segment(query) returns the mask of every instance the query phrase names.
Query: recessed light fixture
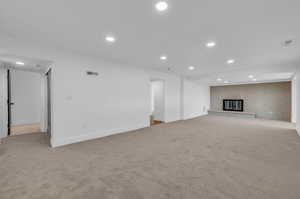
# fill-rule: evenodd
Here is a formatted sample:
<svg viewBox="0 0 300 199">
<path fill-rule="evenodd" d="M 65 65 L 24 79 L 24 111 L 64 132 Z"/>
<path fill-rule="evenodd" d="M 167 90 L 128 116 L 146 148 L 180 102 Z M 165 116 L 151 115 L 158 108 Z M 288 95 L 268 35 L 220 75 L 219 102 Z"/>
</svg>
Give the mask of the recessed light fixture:
<svg viewBox="0 0 300 199">
<path fill-rule="evenodd" d="M 253 81 L 257 81 L 257 79 L 252 79 Z"/>
<path fill-rule="evenodd" d="M 226 83 L 226 84 L 230 82 L 227 80 L 225 80 L 224 83 Z"/>
<path fill-rule="evenodd" d="M 211 41 L 207 43 L 206 42 L 206 47 L 211 48 L 215 47 L 216 46 L 216 42 L 212 41 Z"/>
<path fill-rule="evenodd" d="M 156 3 L 155 6 L 156 10 L 160 12 L 166 11 L 168 8 L 168 3 L 165 1 L 160 1 Z"/>
<path fill-rule="evenodd" d="M 253 78 L 255 77 L 252 75 L 247 76 L 252 79 Z"/>
<path fill-rule="evenodd" d="M 110 35 L 107 35 L 105 38 L 106 41 L 110 43 L 114 43 L 116 40 L 116 38 Z"/>
<path fill-rule="evenodd" d="M 233 59 L 229 59 L 228 61 L 227 59 L 227 64 L 231 64 L 235 63 L 235 60 Z"/>
<path fill-rule="evenodd" d="M 159 58 L 162 60 L 167 60 L 167 56 L 163 55 Z"/>
<path fill-rule="evenodd" d="M 26 64 L 24 62 L 18 61 L 15 63 L 18 65 L 20 65 L 24 66 Z"/>
<path fill-rule="evenodd" d="M 188 70 L 189 69 L 190 70 L 194 70 L 196 68 L 193 66 L 189 66 Z"/>
<path fill-rule="evenodd" d="M 217 81 L 222 81 L 222 79 L 220 78 L 218 78 Z"/>
</svg>

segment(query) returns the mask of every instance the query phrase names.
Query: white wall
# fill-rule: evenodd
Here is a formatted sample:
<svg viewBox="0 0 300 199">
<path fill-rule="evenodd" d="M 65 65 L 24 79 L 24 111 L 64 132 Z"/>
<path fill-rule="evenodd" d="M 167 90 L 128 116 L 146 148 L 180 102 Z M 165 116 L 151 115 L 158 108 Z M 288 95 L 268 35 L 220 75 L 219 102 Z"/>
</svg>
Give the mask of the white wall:
<svg viewBox="0 0 300 199">
<path fill-rule="evenodd" d="M 164 81 L 157 80 L 155 81 L 151 81 L 152 99 L 152 109 L 154 120 L 163 121 L 164 121 L 165 107 L 164 85 Z"/>
<path fill-rule="evenodd" d="M 210 104 L 210 90 L 208 85 L 202 84 L 187 80 L 183 80 L 183 107 L 184 105 L 183 111 L 183 115 L 184 119 L 188 119 L 204 115 L 206 115 L 208 110 L 209 110 Z"/>
<path fill-rule="evenodd" d="M 53 73 L 53 121 L 52 144 L 55 146 L 109 135 L 126 131 L 145 127 L 149 125 L 150 91 L 149 85 L 150 79 L 144 71 L 115 64 L 107 63 L 100 60 L 91 60 L 75 57 L 71 59 L 56 60 L 52 71 Z M 86 76 L 86 70 L 91 70 L 99 72 L 99 76 Z"/>
<path fill-rule="evenodd" d="M 56 59 L 53 69 L 53 120 L 52 145 L 56 146 L 114 134 L 124 132 L 149 126 L 149 116 L 151 112 L 150 105 L 150 79 L 159 78 L 165 81 L 165 118 L 166 122 L 179 120 L 179 109 L 180 99 L 179 86 L 180 78 L 174 75 L 151 71 L 144 70 L 111 63 L 96 59 L 83 57 L 77 57 L 73 56 L 69 58 Z M 99 72 L 99 76 L 86 76 L 86 70 L 91 70 Z"/>
<path fill-rule="evenodd" d="M 52 135 L 51 140 L 52 146 L 58 146 L 96 138 L 150 126 L 149 117 L 151 113 L 150 92 L 151 80 L 156 79 L 164 80 L 165 86 L 165 122 L 170 122 L 180 120 L 181 100 L 181 79 L 178 75 L 143 69 L 138 67 L 108 62 L 92 57 L 62 51 L 58 52 L 42 48 L 32 48 L 20 45 L 16 46 L 9 45 L 8 49 L 13 54 L 29 57 L 34 57 L 53 61 L 52 72 L 52 118 Z M 194 93 L 198 91 L 202 92 L 201 87 L 193 86 L 191 91 L 187 88 L 187 96 L 192 95 L 200 99 L 202 95 L 198 95 Z M 185 115 L 194 116 L 201 115 L 202 111 L 197 107 L 198 112 L 194 112 L 191 104 L 186 103 L 189 108 Z M 86 76 L 86 70 L 98 71 L 99 76 Z M 194 99 L 193 104 L 197 104 L 198 100 Z M 192 100 L 188 96 L 185 100 Z"/>
<path fill-rule="evenodd" d="M 11 125 L 35 124 L 41 122 L 41 103 L 42 99 L 41 88 L 41 74 L 32 72 L 28 72 L 17 70 L 10 70 L 11 84 L 11 102 L 15 103 L 11 107 Z"/>
<path fill-rule="evenodd" d="M 52 67 L 52 89 L 53 93 L 52 100 L 53 113 L 51 142 L 53 146 L 58 146 L 96 138 L 150 126 L 149 117 L 151 113 L 150 98 L 150 81 L 153 79 L 162 79 L 165 83 L 165 121 L 170 122 L 180 120 L 180 79 L 177 75 L 142 69 L 106 62 L 102 60 L 84 56 L 59 53 L 48 54 L 55 63 Z M 98 71 L 99 76 L 86 76 L 86 70 Z M 38 57 L 40 52 L 35 51 Z"/>
</svg>

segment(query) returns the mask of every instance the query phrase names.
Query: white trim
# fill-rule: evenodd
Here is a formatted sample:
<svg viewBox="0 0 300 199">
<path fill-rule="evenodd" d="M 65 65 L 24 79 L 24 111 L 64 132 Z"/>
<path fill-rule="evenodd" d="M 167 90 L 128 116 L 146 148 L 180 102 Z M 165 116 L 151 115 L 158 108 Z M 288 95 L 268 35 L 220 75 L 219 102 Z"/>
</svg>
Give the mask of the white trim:
<svg viewBox="0 0 300 199">
<path fill-rule="evenodd" d="M 177 119 L 175 120 L 167 120 L 163 122 L 165 123 L 169 123 L 181 121 L 181 119 Z"/>
<path fill-rule="evenodd" d="M 59 140 L 55 140 L 53 135 L 51 138 L 51 147 L 58 147 L 70 144 L 86 141 L 95 139 L 109 136 L 117 134 L 124 133 L 144 128 L 149 127 L 148 123 L 147 125 L 143 125 L 139 127 L 131 127 L 116 129 L 109 130 L 104 132 L 97 131 L 95 132 L 91 132 L 86 134 L 82 134 L 78 136 L 71 137 L 65 138 L 60 138 Z"/>
<path fill-rule="evenodd" d="M 51 124 L 50 128 L 51 132 L 50 133 L 51 138 L 55 135 L 54 134 L 54 124 L 53 126 L 54 122 L 54 96 L 53 87 L 54 83 L 53 85 L 54 80 L 53 82 L 54 73 L 53 66 L 47 71 L 48 73 L 51 68 L 51 70 L 49 80 L 50 84 L 49 87 L 50 89 L 49 94 L 50 92 L 50 97 L 48 97 L 48 93 L 47 96 L 47 102 L 49 98 L 50 99 L 50 110 L 46 109 L 49 111 L 50 111 L 51 118 L 50 121 L 50 126 Z M 50 145 L 52 145 L 52 139 L 51 139 L 50 140 Z M 48 116 L 48 111 L 47 113 L 47 118 Z M 47 123 L 48 125 L 48 121 L 47 119 Z M 47 85 L 48 87 L 48 84 Z"/>
<path fill-rule="evenodd" d="M 297 121 L 297 111 L 298 107 L 297 98 L 297 92 L 298 92 L 296 88 L 297 88 L 297 79 L 295 75 L 294 75 L 291 82 L 291 97 L 292 95 L 291 100 L 291 121 L 292 123 L 296 123 Z"/>
<path fill-rule="evenodd" d="M 42 133 L 47 131 L 47 78 L 42 72 L 41 77 L 41 116 L 40 120 L 41 118 L 40 124 Z"/>
<path fill-rule="evenodd" d="M 254 81 L 250 82 L 230 82 L 226 84 L 224 83 L 208 83 L 208 85 L 212 87 L 217 86 L 224 86 L 239 85 L 254 84 L 272 83 L 287 82 L 289 82 L 293 80 L 290 78 L 288 79 L 284 79 L 272 80 L 258 81 L 252 82 Z"/>
<path fill-rule="evenodd" d="M 194 116 L 185 118 L 182 120 L 188 120 L 193 119 L 204 116 L 208 115 L 208 113 L 204 113 Z"/>
<path fill-rule="evenodd" d="M 7 137 L 8 132 L 8 128 L 7 123 L 8 123 L 7 112 L 8 114 L 7 105 L 7 69 L 3 63 L 0 68 L 0 72 L 1 78 L 0 78 L 2 81 L 0 82 L 1 94 L 1 101 L 0 108 L 1 106 L 0 112 L 1 116 L 0 117 L 1 118 L 0 125 L 0 138 L 3 137 Z"/>
</svg>

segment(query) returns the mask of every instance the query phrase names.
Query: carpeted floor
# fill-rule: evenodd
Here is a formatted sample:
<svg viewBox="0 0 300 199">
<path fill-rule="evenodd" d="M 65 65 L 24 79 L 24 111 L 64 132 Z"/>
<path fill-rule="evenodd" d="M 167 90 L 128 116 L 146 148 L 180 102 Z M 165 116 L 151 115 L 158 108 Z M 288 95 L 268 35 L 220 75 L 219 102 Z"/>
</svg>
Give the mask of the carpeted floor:
<svg viewBox="0 0 300 199">
<path fill-rule="evenodd" d="M 191 120 L 159 125 L 144 129 L 127 133 L 58 148 L 49 148 L 47 138 L 44 134 L 24 135 L 6 138 L 0 146 L 0 199 L 6 199 L 166 199 L 289 199 L 300 199 L 300 138 L 291 124 L 283 122 L 267 121 L 253 119 L 231 118 L 206 116 Z"/>
</svg>

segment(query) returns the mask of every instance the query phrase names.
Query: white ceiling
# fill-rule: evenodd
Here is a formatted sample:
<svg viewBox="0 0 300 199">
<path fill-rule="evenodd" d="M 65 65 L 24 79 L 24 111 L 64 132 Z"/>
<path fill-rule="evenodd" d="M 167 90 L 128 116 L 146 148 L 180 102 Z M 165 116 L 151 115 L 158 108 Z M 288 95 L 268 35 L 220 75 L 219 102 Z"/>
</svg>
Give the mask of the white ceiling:
<svg viewBox="0 0 300 199">
<path fill-rule="evenodd" d="M 295 67 L 300 66 L 300 28 L 299 24 L 300 14 L 300 0 L 228 0 L 224 1 L 212 0 L 168 0 L 169 8 L 165 14 L 158 14 L 154 8 L 155 0 L 108 0 L 104 1 L 94 0 L 85 1 L 75 0 L 53 0 L 49 1 L 33 0 L 20 1 L 16 0 L 1 0 L 0 15 L 0 37 L 11 38 L 11 42 L 24 41 L 57 49 L 70 50 L 80 53 L 96 56 L 104 59 L 144 67 L 149 67 L 160 70 L 166 70 L 169 66 L 172 71 L 195 79 L 206 78 L 208 82 L 214 83 L 216 77 L 228 75 L 229 80 L 239 82 L 249 81 L 239 74 L 245 71 L 251 73 L 263 69 L 267 69 L 274 75 L 273 79 L 279 79 L 286 78 L 286 73 L 292 73 Z M 104 41 L 105 34 L 112 34 L 118 39 L 113 45 L 109 45 Z M 210 49 L 206 48 L 205 43 L 211 40 L 216 41 L 217 47 Z M 283 42 L 289 39 L 295 40 L 290 47 L 283 47 Z M 226 60 L 233 57 L 237 63 L 230 65 L 226 65 Z M 158 58 L 163 54 L 168 56 L 168 60 L 164 63 Z M 194 71 L 187 70 L 190 65 L 196 66 Z M 271 72 L 274 66 L 279 73 Z"/>
<path fill-rule="evenodd" d="M 1 54 L 0 52 L 0 63 L 4 63 L 8 68 L 12 68 L 20 70 L 30 71 L 33 72 L 37 72 L 46 73 L 49 69 L 52 63 L 52 61 L 38 59 L 34 58 L 30 58 L 26 57 L 13 55 L 9 54 Z M 24 66 L 16 64 L 16 61 L 21 62 L 25 64 Z"/>
</svg>

